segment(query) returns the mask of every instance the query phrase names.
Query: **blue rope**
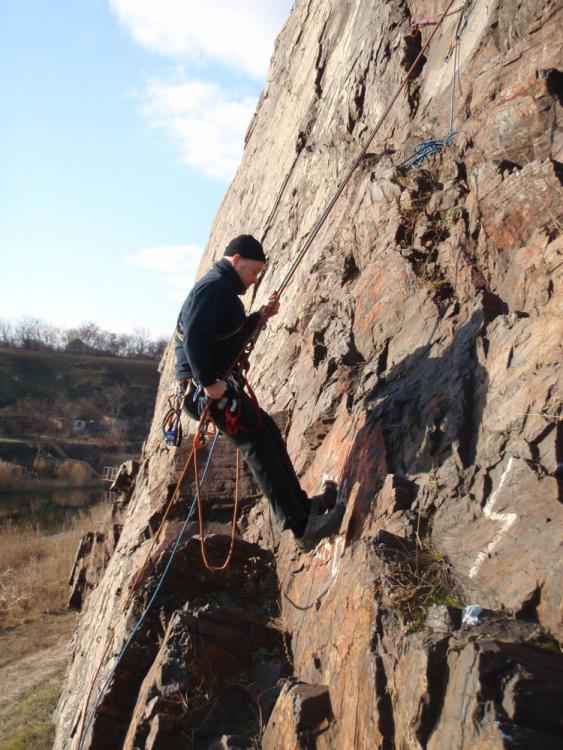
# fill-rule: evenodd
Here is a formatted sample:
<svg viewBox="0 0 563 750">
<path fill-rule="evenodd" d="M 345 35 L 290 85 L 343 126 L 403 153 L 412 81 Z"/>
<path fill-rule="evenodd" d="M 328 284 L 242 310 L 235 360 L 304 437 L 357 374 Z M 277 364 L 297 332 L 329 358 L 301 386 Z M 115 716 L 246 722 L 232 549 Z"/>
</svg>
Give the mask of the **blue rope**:
<svg viewBox="0 0 563 750">
<path fill-rule="evenodd" d="M 454 65 L 450 106 L 449 129 L 448 136 L 444 139 L 430 139 L 417 144 L 413 148 L 414 154 L 397 166 L 397 170 L 407 171 L 413 168 L 418 168 L 425 160 L 442 152 L 445 147 L 451 146 L 453 139 L 457 133 L 454 129 L 455 103 L 455 96 L 456 84 L 459 80 L 459 47 L 462 34 L 467 25 L 469 16 L 473 9 L 472 7 L 461 16 L 455 35 L 453 55 L 454 59 Z M 444 62 L 447 64 L 452 56 L 449 53 Z"/>
<path fill-rule="evenodd" d="M 451 145 L 452 139 L 457 133 L 453 132 L 444 140 L 430 139 L 426 141 L 419 143 L 414 146 L 414 154 L 408 159 L 398 165 L 397 169 L 406 171 L 412 168 L 417 168 L 428 158 L 441 153 L 444 148 Z"/>
<path fill-rule="evenodd" d="M 97 699 L 92 709 L 87 723 L 82 734 L 82 738 L 78 750 L 82 750 L 96 712 L 102 697 L 104 694 L 120 663 L 151 608 L 159 592 L 168 573 L 184 534 L 196 506 L 197 498 L 197 493 L 196 491 L 191 505 L 175 543 L 169 559 L 156 588 L 130 635 L 128 639 L 122 648 L 112 669 L 101 688 Z M 201 479 L 201 486 L 204 483 L 218 437 L 220 433 L 218 431 L 213 440 L 205 467 Z"/>
</svg>

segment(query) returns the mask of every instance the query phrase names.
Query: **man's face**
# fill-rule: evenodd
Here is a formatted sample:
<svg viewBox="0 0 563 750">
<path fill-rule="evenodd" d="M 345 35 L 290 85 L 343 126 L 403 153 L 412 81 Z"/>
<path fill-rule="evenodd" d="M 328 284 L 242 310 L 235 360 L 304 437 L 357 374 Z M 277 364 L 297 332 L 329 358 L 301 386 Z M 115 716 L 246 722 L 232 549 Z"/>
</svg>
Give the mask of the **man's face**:
<svg viewBox="0 0 563 750">
<path fill-rule="evenodd" d="M 242 282 L 247 289 L 251 286 L 255 284 L 265 265 L 264 263 L 260 261 L 243 258 L 239 255 L 232 256 L 231 262 L 238 274 Z"/>
</svg>

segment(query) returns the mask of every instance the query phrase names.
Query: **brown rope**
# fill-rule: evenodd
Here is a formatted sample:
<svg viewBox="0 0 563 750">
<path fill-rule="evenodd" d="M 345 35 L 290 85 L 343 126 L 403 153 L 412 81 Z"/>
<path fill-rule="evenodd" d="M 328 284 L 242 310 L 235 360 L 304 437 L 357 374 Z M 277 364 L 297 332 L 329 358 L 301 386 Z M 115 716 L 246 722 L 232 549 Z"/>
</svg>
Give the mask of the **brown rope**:
<svg viewBox="0 0 563 750">
<path fill-rule="evenodd" d="M 411 76 L 445 19 L 450 13 L 451 8 L 456 0 L 449 0 L 447 7 L 442 13 L 439 20 L 434 27 L 427 40 L 417 55 L 402 82 L 394 94 L 390 102 L 374 127 L 357 157 L 351 166 L 329 202 L 307 236 L 302 246 L 297 252 L 297 256 L 286 275 L 274 293 L 279 298 L 287 286 L 313 242 L 350 180 L 352 176 L 364 157 L 375 136 L 388 116 L 398 97 L 409 81 Z M 225 377 L 229 376 L 236 368 L 240 359 L 244 356 L 248 358 L 253 349 L 260 332 L 265 326 L 265 321 L 261 320 L 244 343 L 239 353 L 227 371 Z"/>
<path fill-rule="evenodd" d="M 396 91 L 387 107 L 372 130 L 363 147 L 318 220 L 307 237 L 302 247 L 298 252 L 296 259 L 278 288 L 277 295 L 281 294 L 293 276 L 298 266 L 331 212 L 334 206 L 350 180 L 353 174 L 365 155 L 374 138 L 386 119 L 400 94 L 407 84 L 411 76 L 432 40 L 450 11 L 452 6 L 456 0 L 450 0 L 446 8 L 426 42 L 419 52 L 401 84 Z"/>
</svg>

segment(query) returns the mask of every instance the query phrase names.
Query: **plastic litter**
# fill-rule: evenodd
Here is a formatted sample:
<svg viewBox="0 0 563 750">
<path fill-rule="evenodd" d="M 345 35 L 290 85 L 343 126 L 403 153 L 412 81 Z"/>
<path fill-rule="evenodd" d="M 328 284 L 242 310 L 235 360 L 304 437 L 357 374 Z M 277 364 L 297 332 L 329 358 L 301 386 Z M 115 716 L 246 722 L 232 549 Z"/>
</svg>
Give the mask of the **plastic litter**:
<svg viewBox="0 0 563 750">
<path fill-rule="evenodd" d="M 466 624 L 471 626 L 475 626 L 480 624 L 480 616 L 483 611 L 483 609 L 480 605 L 472 604 L 465 607 L 462 616 L 462 624 Z"/>
</svg>

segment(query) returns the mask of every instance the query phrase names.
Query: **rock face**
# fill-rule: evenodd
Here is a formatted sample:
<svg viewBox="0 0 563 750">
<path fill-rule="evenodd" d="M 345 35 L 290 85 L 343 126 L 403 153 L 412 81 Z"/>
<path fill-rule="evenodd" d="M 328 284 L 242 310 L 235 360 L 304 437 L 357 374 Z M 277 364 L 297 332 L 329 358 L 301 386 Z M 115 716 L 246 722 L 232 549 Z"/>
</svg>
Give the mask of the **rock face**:
<svg viewBox="0 0 563 750">
<path fill-rule="evenodd" d="M 455 55 L 449 55 L 460 14 L 448 17 L 282 297 L 281 311 L 261 336 L 254 353 L 251 379 L 262 405 L 284 422 L 290 451 L 305 489 L 313 496 L 325 474 L 338 480 L 348 507 L 339 535 L 300 555 L 287 532 L 279 535 L 249 475 L 241 480 L 241 514 L 232 562 L 225 572 L 211 573 L 202 565 L 197 524 L 189 521 L 164 584 L 122 659 L 117 659 L 166 566 L 192 500 L 193 482 L 188 475 L 153 546 L 154 536 L 191 448 L 165 449 L 159 424 L 173 376 L 173 350 L 164 357 L 154 420 L 135 481 L 120 502 L 120 535 L 90 569 L 85 547 L 80 566 L 86 583 L 75 596 L 83 610 L 67 680 L 58 704 L 55 749 L 198 748 L 469 750 L 560 747 L 563 661 L 557 641 L 562 637 L 561 584 L 563 438 L 561 428 L 562 261 L 561 6 L 548 0 L 474 0 L 459 42 L 453 145 L 410 172 L 396 170 L 420 140 L 447 137 Z M 259 288 L 247 302 L 249 310 L 280 285 L 297 251 L 421 47 L 409 24 L 442 9 L 432 1 L 298 0 L 278 39 L 267 83 L 248 131 L 242 163 L 216 218 L 201 271 L 212 265 L 232 236 L 247 231 L 262 239 L 271 261 Z M 220 563 L 228 550 L 235 456 L 221 441 L 206 485 L 209 557 Z M 478 625 L 461 624 L 461 609 L 472 602 L 484 608 Z"/>
</svg>

